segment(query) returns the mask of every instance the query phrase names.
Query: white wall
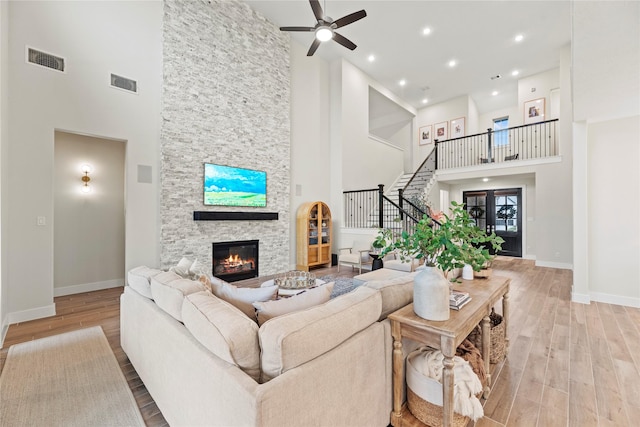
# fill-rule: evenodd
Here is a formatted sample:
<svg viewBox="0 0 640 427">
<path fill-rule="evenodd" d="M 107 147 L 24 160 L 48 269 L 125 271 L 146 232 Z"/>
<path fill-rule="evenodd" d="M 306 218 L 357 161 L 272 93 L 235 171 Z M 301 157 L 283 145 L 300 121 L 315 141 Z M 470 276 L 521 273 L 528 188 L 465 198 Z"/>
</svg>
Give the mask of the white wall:
<svg viewBox="0 0 640 427">
<path fill-rule="evenodd" d="M 55 132 L 54 169 L 54 296 L 73 294 L 124 285 L 125 261 L 124 172 L 125 142 L 95 138 L 63 132 Z M 81 168 L 84 163 L 92 166 L 92 172 L 88 174 L 90 193 L 80 191 L 83 186 Z"/>
<path fill-rule="evenodd" d="M 589 189 L 588 208 L 588 240 L 589 244 L 588 261 L 589 292 L 592 298 L 596 300 L 640 307 L 640 223 L 639 219 L 640 205 L 640 147 L 638 143 L 640 134 L 640 115 L 627 118 L 588 124 L 588 178 L 587 185 Z M 624 171 L 624 178 L 621 180 L 620 171 Z"/>
<path fill-rule="evenodd" d="M 7 242 L 3 237 L 4 231 L 7 226 L 3 220 L 6 217 L 7 205 L 1 202 L 7 190 L 7 183 L 6 174 L 8 170 L 6 166 L 7 137 L 8 115 L 7 103 L 8 75 L 8 61 L 4 60 L 8 57 L 8 2 L 0 2 L 0 349 L 8 328 L 8 306 L 7 299 L 8 281 L 6 277 L 7 268 L 3 268 L 5 261 L 3 255 L 7 249 Z"/>
<path fill-rule="evenodd" d="M 573 5 L 573 35 L 572 39 L 573 57 L 574 120 L 581 121 L 621 118 L 640 114 L 640 1 L 595 1 L 591 2 L 575 1 Z"/>
<path fill-rule="evenodd" d="M 560 87 L 560 68 L 555 68 L 532 76 L 521 78 L 518 82 L 518 114 L 512 119 L 510 116 L 509 123 L 509 127 L 524 125 L 524 103 L 528 101 L 543 98 L 545 103 L 545 117 L 550 107 L 550 90 Z M 542 120 L 548 120 L 546 117 Z"/>
<path fill-rule="evenodd" d="M 154 266 L 159 263 L 158 188 L 158 165 L 161 73 L 162 67 L 162 2 L 9 2 L 9 46 L 8 59 L 9 85 L 8 102 L 10 106 L 8 138 L 1 141 L 8 154 L 7 178 L 12 184 L 8 192 L 2 191 L 2 205 L 8 207 L 7 216 L 2 218 L 3 226 L 8 224 L 2 239 L 12 250 L 2 252 L 3 267 L 8 268 L 5 287 L 11 323 L 53 314 L 53 164 L 54 130 L 59 129 L 89 135 L 127 140 L 126 167 L 126 269 L 143 264 Z M 65 57 L 67 61 L 67 73 L 62 73 L 25 63 L 25 45 Z M 140 90 L 138 96 L 109 87 L 109 76 L 111 72 L 138 80 Z M 141 184 L 136 181 L 138 164 L 153 166 L 153 184 Z M 36 226 L 36 216 L 46 217 L 46 226 Z"/>
<path fill-rule="evenodd" d="M 290 262 L 291 268 L 295 270 L 296 258 L 296 213 L 301 204 L 310 201 L 323 201 L 328 205 L 335 219 L 340 213 L 331 202 L 331 167 L 332 163 L 329 133 L 329 111 L 330 93 L 329 64 L 318 56 L 306 57 L 307 48 L 292 40 L 290 60 L 291 82 L 291 181 Z"/>
</svg>

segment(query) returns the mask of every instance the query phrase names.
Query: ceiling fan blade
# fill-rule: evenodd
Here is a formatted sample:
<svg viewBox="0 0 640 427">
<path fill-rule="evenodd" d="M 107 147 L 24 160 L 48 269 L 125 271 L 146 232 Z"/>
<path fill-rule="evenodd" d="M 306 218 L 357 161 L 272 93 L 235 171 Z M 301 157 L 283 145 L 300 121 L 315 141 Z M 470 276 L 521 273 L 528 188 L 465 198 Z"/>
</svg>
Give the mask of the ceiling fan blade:
<svg viewBox="0 0 640 427">
<path fill-rule="evenodd" d="M 313 27 L 299 27 L 294 26 L 290 27 L 280 27 L 280 30 L 283 31 L 306 32 L 310 32 L 315 30 L 315 28 Z"/>
<path fill-rule="evenodd" d="M 310 0 L 310 4 L 314 14 L 316 18 L 316 20 L 323 20 L 324 16 L 324 14 L 321 6 L 318 0 Z"/>
<path fill-rule="evenodd" d="M 339 28 L 346 25 L 350 24 L 367 16 L 366 12 L 365 10 L 361 10 L 353 13 L 343 17 L 333 22 L 335 26 L 335 28 Z"/>
<path fill-rule="evenodd" d="M 321 43 L 318 39 L 314 38 L 314 40 L 307 54 L 307 56 L 312 56 L 318 48 Z"/>
<path fill-rule="evenodd" d="M 352 42 L 348 39 L 341 35 L 335 32 L 334 31 L 333 40 L 334 40 L 343 46 L 351 50 L 353 50 L 358 46 Z"/>
</svg>

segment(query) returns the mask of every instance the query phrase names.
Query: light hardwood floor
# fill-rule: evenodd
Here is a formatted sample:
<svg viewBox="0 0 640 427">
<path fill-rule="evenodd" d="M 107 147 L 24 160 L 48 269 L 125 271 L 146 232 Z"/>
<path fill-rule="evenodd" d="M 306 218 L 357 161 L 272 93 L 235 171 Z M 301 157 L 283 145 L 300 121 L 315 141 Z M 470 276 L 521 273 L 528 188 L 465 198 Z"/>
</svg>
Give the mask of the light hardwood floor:
<svg viewBox="0 0 640 427">
<path fill-rule="evenodd" d="M 485 417 L 476 423 L 476 427 L 511 426 L 636 426 L 640 417 L 640 309 L 597 303 L 585 305 L 570 302 L 572 275 L 570 271 L 535 267 L 532 261 L 500 257 L 494 264 L 494 274 L 511 277 L 511 308 L 509 328 L 510 346 L 508 358 L 494 367 L 494 384 L 491 395 L 485 403 Z M 55 298 L 57 316 L 10 326 L 0 357 L 0 373 L 3 369 L 9 345 L 77 329 L 98 325 L 102 326 L 148 426 L 168 425 L 120 346 L 119 319 L 119 297 L 122 287 L 108 290 Z M 337 274 L 337 267 L 315 271 L 318 275 Z M 341 269 L 339 276 L 351 277 L 356 274 L 349 267 Z M 267 278 L 240 282 L 253 287 Z"/>
</svg>

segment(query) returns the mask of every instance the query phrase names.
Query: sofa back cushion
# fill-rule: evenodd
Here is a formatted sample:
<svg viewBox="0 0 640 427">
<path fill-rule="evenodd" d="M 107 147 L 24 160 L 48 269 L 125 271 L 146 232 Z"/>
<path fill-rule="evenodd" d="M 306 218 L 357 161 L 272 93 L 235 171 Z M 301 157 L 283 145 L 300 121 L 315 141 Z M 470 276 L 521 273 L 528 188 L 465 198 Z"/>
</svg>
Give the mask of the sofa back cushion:
<svg viewBox="0 0 640 427">
<path fill-rule="evenodd" d="M 188 279 L 184 279 L 175 273 L 171 272 L 165 272 L 154 276 L 151 280 L 151 292 L 154 300 L 158 306 L 177 320 L 182 322 L 182 306 L 186 295 L 205 290 L 204 286 L 199 282 Z"/>
<path fill-rule="evenodd" d="M 378 291 L 364 287 L 360 287 L 354 291 L 335 298 L 324 304 L 302 311 L 286 314 L 267 321 L 259 329 L 261 352 L 262 381 L 267 381 L 287 371 L 305 363 L 329 351 L 378 320 L 381 312 L 381 297 Z"/>
<path fill-rule="evenodd" d="M 191 294 L 185 297 L 182 309 L 182 317 L 185 326 L 198 341 L 211 352 L 223 360 L 240 368 L 257 382 L 260 378 L 260 350 L 257 323 L 245 316 L 239 309 L 205 291 Z"/>
<path fill-rule="evenodd" d="M 413 301 L 413 290 L 414 278 L 420 272 L 415 272 L 388 280 L 375 280 L 367 282 L 362 286 L 377 290 L 381 293 L 382 299 L 382 312 L 379 320 L 385 319 L 388 315 L 410 303 Z"/>
<path fill-rule="evenodd" d="M 127 280 L 129 286 L 138 293 L 147 298 L 152 299 L 150 284 L 151 278 L 163 272 L 161 270 L 150 268 L 146 266 L 140 266 L 130 270 L 128 273 Z"/>
</svg>

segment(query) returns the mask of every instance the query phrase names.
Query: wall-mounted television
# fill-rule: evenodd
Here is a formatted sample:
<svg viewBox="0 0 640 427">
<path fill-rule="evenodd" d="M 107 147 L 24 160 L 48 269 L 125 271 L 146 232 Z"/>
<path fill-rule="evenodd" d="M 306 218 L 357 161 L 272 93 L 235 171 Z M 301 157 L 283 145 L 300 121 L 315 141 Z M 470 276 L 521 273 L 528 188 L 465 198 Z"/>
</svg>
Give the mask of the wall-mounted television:
<svg viewBox="0 0 640 427">
<path fill-rule="evenodd" d="M 266 172 L 248 169 L 205 163 L 204 180 L 204 205 L 225 206 L 266 207 Z"/>
</svg>

